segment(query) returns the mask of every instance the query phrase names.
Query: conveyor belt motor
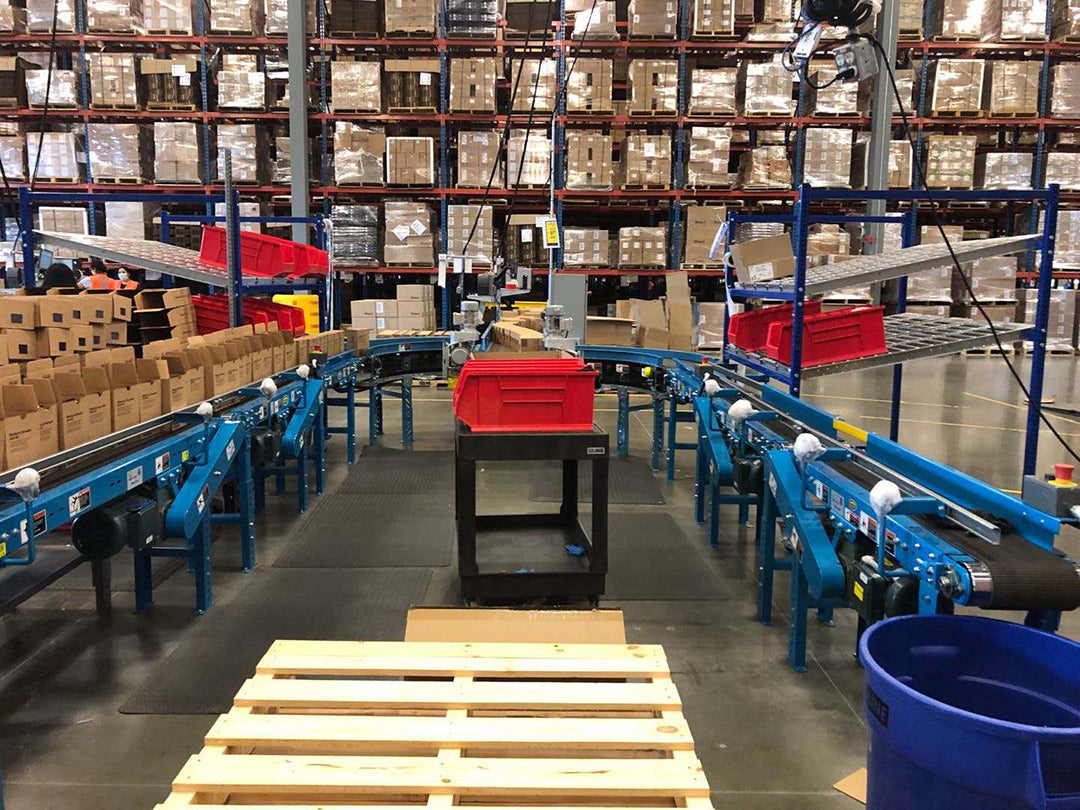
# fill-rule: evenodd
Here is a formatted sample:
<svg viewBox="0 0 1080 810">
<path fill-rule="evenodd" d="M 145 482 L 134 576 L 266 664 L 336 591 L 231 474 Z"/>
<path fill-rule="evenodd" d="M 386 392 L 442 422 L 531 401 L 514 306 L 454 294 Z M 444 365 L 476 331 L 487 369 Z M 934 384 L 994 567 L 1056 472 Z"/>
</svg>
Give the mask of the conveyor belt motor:
<svg viewBox="0 0 1080 810">
<path fill-rule="evenodd" d="M 127 546 L 137 550 L 150 546 L 162 536 L 161 522 L 164 511 L 155 499 L 133 495 L 121 500 L 87 512 L 79 516 L 72 525 L 72 544 L 88 559 L 104 559 L 117 553 Z"/>
</svg>

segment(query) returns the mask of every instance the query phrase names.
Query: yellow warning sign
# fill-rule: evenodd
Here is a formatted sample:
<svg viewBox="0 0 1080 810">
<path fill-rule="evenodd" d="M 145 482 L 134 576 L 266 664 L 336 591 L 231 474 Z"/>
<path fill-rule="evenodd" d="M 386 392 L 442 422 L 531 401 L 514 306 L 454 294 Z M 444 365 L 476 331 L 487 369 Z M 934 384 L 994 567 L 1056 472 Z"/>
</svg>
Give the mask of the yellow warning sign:
<svg viewBox="0 0 1080 810">
<path fill-rule="evenodd" d="M 544 241 L 544 247 L 548 249 L 556 249 L 560 247 L 560 235 L 557 220 L 551 218 L 544 221 L 543 235 Z"/>
</svg>

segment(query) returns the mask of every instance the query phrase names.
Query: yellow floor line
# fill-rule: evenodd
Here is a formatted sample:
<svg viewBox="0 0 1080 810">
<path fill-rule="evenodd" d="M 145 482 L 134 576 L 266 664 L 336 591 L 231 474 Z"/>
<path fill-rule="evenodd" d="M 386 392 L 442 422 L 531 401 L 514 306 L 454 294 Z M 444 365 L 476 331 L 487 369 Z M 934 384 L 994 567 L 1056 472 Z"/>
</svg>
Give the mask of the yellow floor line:
<svg viewBox="0 0 1080 810">
<path fill-rule="evenodd" d="M 952 427 L 996 430 L 1010 432 L 1026 433 L 1026 429 L 1013 427 L 964 423 L 943 422 L 932 420 L 900 419 L 900 423 L 923 424 Z M 888 421 L 890 417 L 884 416 L 863 415 L 859 418 L 870 420 Z M 1067 437 L 1080 437 L 1080 433 L 1061 433 L 1060 435 Z M 1050 432 L 1044 428 L 1041 432 Z"/>
<path fill-rule="evenodd" d="M 888 399 L 862 397 L 818 394 L 804 394 L 802 395 L 807 398 L 828 399 L 868 402 L 891 404 L 892 400 Z M 952 404 L 924 402 L 901 400 L 901 405 L 953 408 L 958 408 L 961 406 Z"/>
<path fill-rule="evenodd" d="M 1027 404 L 1019 405 L 976 394 L 969 392 L 964 392 L 965 395 L 988 402 L 1019 410 L 1027 411 Z M 1080 421 L 1068 418 L 1061 415 L 1050 412 L 1044 409 L 1043 412 L 1047 417 L 1058 419 L 1071 424 L 1080 425 Z"/>
</svg>

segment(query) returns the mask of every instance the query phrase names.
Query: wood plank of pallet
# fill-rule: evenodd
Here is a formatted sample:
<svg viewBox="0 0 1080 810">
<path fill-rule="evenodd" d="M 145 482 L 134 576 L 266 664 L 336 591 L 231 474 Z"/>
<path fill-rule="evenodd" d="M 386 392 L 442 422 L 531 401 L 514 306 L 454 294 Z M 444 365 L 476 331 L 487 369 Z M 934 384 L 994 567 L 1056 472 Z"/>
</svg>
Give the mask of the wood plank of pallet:
<svg viewBox="0 0 1080 810">
<path fill-rule="evenodd" d="M 286 655 L 271 653 L 265 656 L 257 667 L 257 673 L 279 675 L 362 675 L 443 677 L 461 675 L 470 675 L 479 677 L 516 678 L 528 677 L 585 679 L 638 677 L 644 678 L 668 673 L 666 662 L 649 656 L 641 660 L 633 659 L 590 660 L 584 659 L 476 658 L 403 658 L 394 656 L 358 658 L 346 656 Z"/>
<path fill-rule="evenodd" d="M 473 797 L 570 795 L 594 797 L 709 797 L 709 787 L 698 759 L 524 759 L 468 758 L 450 760 L 428 757 L 382 757 L 271 755 L 209 755 L 202 753 L 191 757 L 173 783 L 174 792 L 227 794 L 232 801 L 240 794 L 301 794 L 316 801 L 321 796 L 384 795 L 388 793 L 450 794 Z"/>
<path fill-rule="evenodd" d="M 535 709 L 539 711 L 560 710 L 630 711 L 637 710 L 678 710 L 682 705 L 676 686 L 669 680 L 657 683 L 522 682 L 508 681 L 483 682 L 477 684 L 440 681 L 318 680 L 258 678 L 245 681 L 235 699 L 235 705 L 261 708 L 318 709 L 432 709 L 465 708 L 493 710 Z"/>
<path fill-rule="evenodd" d="M 686 719 L 586 718 L 517 717 L 513 718 L 475 717 L 267 715 L 231 713 L 220 717 L 207 734 L 206 744 L 224 746 L 287 746 L 296 752 L 333 747 L 335 751 L 359 752 L 375 750 L 389 745 L 409 751 L 431 751 L 446 747 L 505 746 L 528 749 L 659 750 L 693 750 L 693 742 Z"/>
<path fill-rule="evenodd" d="M 172 794 L 169 799 L 183 799 L 184 803 L 175 802 L 170 805 L 169 800 L 156 806 L 154 810 L 171 810 L 176 807 L 196 807 L 200 810 L 235 810 L 239 806 L 246 810 L 423 810 L 424 805 L 414 804 L 410 805 L 394 804 L 375 805 L 367 804 L 334 805 L 330 807 L 325 805 L 298 804 L 246 804 L 242 805 L 228 804 L 209 804 L 197 799 L 197 794 L 193 793 Z M 642 805 L 564 805 L 548 803 L 543 806 L 545 810 L 643 810 Z M 708 799 L 691 798 L 685 800 L 685 806 L 705 809 L 713 807 Z M 494 805 L 484 803 L 482 810 L 522 810 L 521 805 Z M 453 800 L 452 796 L 440 795 L 432 798 Z"/>
<path fill-rule="evenodd" d="M 409 641 L 405 642 L 332 641 L 328 640 L 276 640 L 269 649 L 267 654 L 367 657 L 472 658 L 524 658 L 601 659 L 623 658 L 640 659 L 647 656 L 663 660 L 665 655 L 661 645 L 521 643 L 490 642 L 474 643 Z"/>
</svg>

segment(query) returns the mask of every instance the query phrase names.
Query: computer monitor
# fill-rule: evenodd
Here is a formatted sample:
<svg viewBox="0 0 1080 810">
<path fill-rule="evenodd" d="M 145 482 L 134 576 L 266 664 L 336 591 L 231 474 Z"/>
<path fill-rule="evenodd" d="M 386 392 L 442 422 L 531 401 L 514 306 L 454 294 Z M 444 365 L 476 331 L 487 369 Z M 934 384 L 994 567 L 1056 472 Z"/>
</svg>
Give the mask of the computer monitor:
<svg viewBox="0 0 1080 810">
<path fill-rule="evenodd" d="M 46 249 L 42 249 L 39 254 L 38 263 L 38 267 L 45 269 L 52 265 L 54 261 L 54 255 L 53 251 Z"/>
</svg>

